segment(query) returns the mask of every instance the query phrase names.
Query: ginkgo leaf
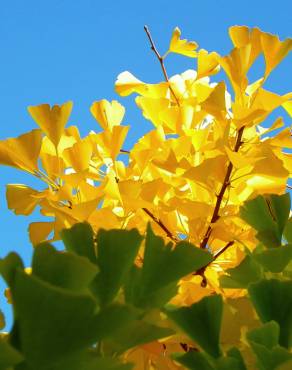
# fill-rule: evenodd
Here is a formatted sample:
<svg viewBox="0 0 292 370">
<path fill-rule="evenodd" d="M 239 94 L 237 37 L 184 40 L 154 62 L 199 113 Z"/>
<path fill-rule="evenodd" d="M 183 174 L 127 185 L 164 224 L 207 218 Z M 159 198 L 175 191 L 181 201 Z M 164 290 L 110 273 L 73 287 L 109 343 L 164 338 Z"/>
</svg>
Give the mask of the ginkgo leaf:
<svg viewBox="0 0 292 370">
<path fill-rule="evenodd" d="M 0 141 L 0 164 L 16 167 L 20 169 L 34 174 L 38 167 L 37 161 L 40 152 L 42 137 L 41 130 L 35 129 L 16 138 L 9 138 L 9 139 Z"/>
<path fill-rule="evenodd" d="M 32 263 L 32 274 L 46 282 L 55 286 L 74 292 L 85 293 L 88 289 L 89 284 L 93 281 L 99 269 L 85 257 L 69 252 L 65 253 L 61 253 L 48 243 L 43 243 L 38 245 L 34 252 Z"/>
<path fill-rule="evenodd" d="M 60 156 L 65 149 L 69 148 L 76 142 L 80 140 L 80 137 L 77 141 L 76 138 L 72 136 L 67 136 L 63 135 L 60 139 L 58 146 L 58 155 Z M 43 139 L 41 149 L 41 155 L 46 154 L 48 154 L 52 156 L 56 156 L 56 148 L 51 140 L 46 136 Z"/>
<path fill-rule="evenodd" d="M 29 231 L 29 236 L 30 240 L 33 245 L 36 245 L 46 240 L 51 232 L 53 231 L 54 226 L 54 222 L 33 222 L 31 223 L 30 223 L 28 231 Z"/>
<path fill-rule="evenodd" d="M 41 164 L 46 173 L 51 180 L 56 181 L 58 177 L 61 177 L 65 170 L 65 166 L 64 159 L 55 155 L 53 155 L 45 153 L 41 153 L 40 157 L 41 159 Z"/>
<path fill-rule="evenodd" d="M 219 63 L 222 67 L 227 75 L 237 96 L 238 96 L 247 89 L 248 81 L 246 75 L 249 68 L 249 58 L 251 50 L 251 45 L 247 44 L 246 46 L 239 48 L 234 48 L 229 55 L 219 58 Z"/>
<path fill-rule="evenodd" d="M 288 100 L 290 101 L 287 101 L 283 103 L 282 102 L 282 107 L 286 110 L 290 117 L 292 117 L 292 100 Z"/>
<path fill-rule="evenodd" d="M 118 102 L 114 100 L 111 103 L 104 99 L 103 100 L 97 101 L 92 104 L 90 108 L 91 113 L 103 129 L 105 130 L 109 129 L 111 131 L 114 126 L 120 125 L 123 119 L 125 112 L 125 108 Z"/>
<path fill-rule="evenodd" d="M 169 88 L 169 84 L 167 82 L 163 82 L 158 84 L 147 84 L 141 81 L 129 72 L 125 71 L 118 75 L 117 80 L 115 84 L 115 90 L 119 95 L 124 96 L 129 95 L 133 93 L 137 93 L 143 96 L 154 97 L 165 97 L 167 92 Z"/>
<path fill-rule="evenodd" d="M 272 125 L 267 128 L 264 128 L 258 125 L 257 128 L 259 131 L 260 136 L 264 135 L 271 132 L 272 131 L 283 127 L 285 124 L 282 117 L 278 117 L 274 122 Z"/>
<path fill-rule="evenodd" d="M 198 72 L 197 79 L 199 79 L 203 77 L 213 75 L 220 71 L 220 66 L 218 61 L 219 55 L 215 52 L 208 53 L 206 50 L 202 49 L 201 48 L 198 52 L 197 58 L 198 62 Z"/>
<path fill-rule="evenodd" d="M 227 112 L 225 96 L 226 90 L 226 86 L 224 82 L 219 82 L 214 88 L 211 93 L 205 101 L 203 101 L 201 105 L 204 110 L 213 116 L 218 119 L 224 119 L 226 116 Z"/>
<path fill-rule="evenodd" d="M 222 297 L 219 295 L 212 295 L 214 296 L 205 297 L 201 300 L 188 307 L 172 308 L 174 307 L 167 307 L 165 311 L 168 317 L 173 321 L 193 340 L 200 345 L 200 347 L 213 357 L 217 358 L 221 355 L 221 350 L 219 342 L 219 338 L 221 325 L 223 306 Z"/>
<path fill-rule="evenodd" d="M 114 298 L 118 292 L 121 286 L 125 281 L 130 271 L 142 240 L 142 238 L 136 230 L 115 230 L 107 231 L 100 229 L 97 235 L 97 242 L 98 246 L 97 253 L 97 264 L 100 270 L 100 271 L 94 283 L 93 288 L 100 300 L 100 304 L 103 306 L 109 304 Z"/>
<path fill-rule="evenodd" d="M 193 58 L 197 57 L 197 52 L 195 52 L 195 48 L 196 50 L 198 46 L 195 42 L 191 41 L 188 41 L 184 39 L 180 39 L 181 33 L 180 28 L 176 27 L 173 32 L 169 47 L 169 52 L 181 54 L 189 57 Z"/>
<path fill-rule="evenodd" d="M 65 163 L 67 167 L 71 167 L 77 172 L 81 172 L 86 170 L 89 168 L 90 158 L 91 160 L 93 150 L 91 142 L 87 139 L 85 137 L 85 139 L 77 141 L 75 144 L 68 148 L 63 151 L 62 156 L 65 161 Z"/>
<path fill-rule="evenodd" d="M 65 103 L 60 106 L 55 104 L 52 108 L 47 104 L 43 104 L 36 106 L 29 106 L 28 110 L 32 117 L 42 130 L 48 137 L 57 149 L 62 135 L 63 135 L 65 126 L 70 116 L 73 105 L 73 103 L 69 101 L 70 102 Z"/>
<path fill-rule="evenodd" d="M 253 105 L 254 108 L 261 109 L 268 113 L 272 112 L 272 111 L 280 106 L 287 101 L 292 98 L 292 94 L 290 93 L 281 96 L 281 95 L 276 94 L 264 89 L 260 88 L 256 93 Z"/>
<path fill-rule="evenodd" d="M 6 196 L 8 207 L 9 209 L 13 210 L 16 214 L 27 215 L 31 214 L 40 200 L 39 198 L 35 197 L 39 192 L 27 186 L 19 184 L 8 184 L 6 188 Z"/>
<path fill-rule="evenodd" d="M 112 131 L 105 131 L 96 135 L 92 136 L 93 142 L 97 145 L 98 149 L 102 154 L 103 156 L 112 158 L 114 160 L 118 155 L 126 137 L 130 126 L 113 126 Z"/>
<path fill-rule="evenodd" d="M 252 67 L 251 66 L 262 51 L 261 36 L 262 32 L 257 28 L 253 28 L 251 29 L 245 26 L 233 26 L 229 28 L 229 34 L 231 39 L 233 43 L 236 48 L 241 48 L 250 45 L 250 51 L 248 57 L 248 68 Z"/>
<path fill-rule="evenodd" d="M 292 48 L 292 39 L 290 38 L 283 41 L 280 41 L 278 36 L 267 33 L 261 33 L 261 43 L 264 56 L 266 65 L 265 76 L 266 79 L 271 72 L 282 60 L 289 52 Z"/>
<path fill-rule="evenodd" d="M 24 359 L 21 353 L 14 348 L 14 347 L 10 345 L 9 341 L 4 339 L 0 337 L 0 369 L 4 369 L 3 370 L 11 368 L 15 366 L 17 366 L 18 363 L 23 362 Z"/>
<path fill-rule="evenodd" d="M 266 323 L 272 320 L 276 321 L 279 325 L 280 329 L 280 336 L 279 343 L 283 346 L 287 348 L 291 347 L 292 343 L 292 328 L 290 322 L 292 315 L 291 305 L 292 299 L 292 281 L 290 280 L 285 281 L 276 279 L 263 279 L 258 282 L 254 283 L 249 286 L 249 292 L 251 300 L 262 322 Z"/>
<path fill-rule="evenodd" d="M 143 115 L 145 118 L 150 120 L 156 127 L 162 124 L 163 122 L 161 115 L 164 111 L 166 111 L 169 106 L 169 100 L 165 98 L 159 98 L 161 99 L 147 97 L 143 96 L 138 96 L 135 100 L 139 108 L 142 109 Z"/>
</svg>

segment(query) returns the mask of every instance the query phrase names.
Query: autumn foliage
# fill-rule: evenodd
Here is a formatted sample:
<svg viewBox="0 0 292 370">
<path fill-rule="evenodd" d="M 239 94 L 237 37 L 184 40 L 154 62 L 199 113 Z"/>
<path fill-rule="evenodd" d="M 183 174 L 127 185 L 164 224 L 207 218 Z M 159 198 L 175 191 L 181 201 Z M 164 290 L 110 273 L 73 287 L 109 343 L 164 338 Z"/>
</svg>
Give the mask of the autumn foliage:
<svg viewBox="0 0 292 370">
<path fill-rule="evenodd" d="M 284 230 L 289 218 L 290 205 L 286 191 L 292 168 L 291 156 L 288 149 L 292 149 L 291 132 L 280 115 L 268 128 L 265 121 L 274 110 L 280 108 L 292 117 L 292 93 L 281 95 L 267 90 L 263 87 L 272 72 L 292 48 L 292 39 L 280 41 L 278 37 L 254 28 L 250 29 L 244 26 L 233 26 L 228 31 L 234 47 L 226 57 L 200 48 L 196 43 L 181 39 L 180 29 L 175 28 L 167 51 L 163 56 L 158 50 L 147 27 L 145 29 L 154 57 L 158 60 L 165 80 L 155 84 L 143 82 L 127 71 L 118 76 L 115 85 L 116 91 L 121 97 L 136 94 L 135 100 L 144 117 L 153 124 L 153 129 L 138 140 L 132 148 L 126 148 L 124 144 L 130 127 L 122 124 L 125 110 L 119 101 L 95 101 L 89 109 L 100 127 L 98 132 L 92 131 L 85 137 L 81 138 L 77 127 L 68 125 L 73 104 L 69 102 L 51 107 L 47 103 L 27 108 L 38 127 L 16 138 L 0 141 L 0 163 L 29 173 L 44 182 L 45 189 L 33 189 L 27 185 L 7 184 L 7 205 L 16 215 L 30 215 L 37 206 L 48 221 L 32 222 L 29 226 L 29 237 L 34 246 L 45 241 L 53 242 L 61 238 L 62 230 L 71 228 L 76 224 L 87 222 L 95 234 L 104 229 L 137 230 L 141 236 L 154 232 L 174 249 L 182 242 L 190 243 L 208 258 L 179 277 L 178 290 L 171 295 L 170 303 L 179 307 L 198 304 L 206 299 L 214 300 L 214 305 L 231 302 L 225 311 L 223 343 L 239 347 L 246 328 L 256 328 L 260 320 L 255 318 L 255 310 L 247 299 L 248 285 L 263 277 L 266 270 L 271 274 L 282 272 L 281 268 L 272 269 L 269 262 L 273 256 L 258 257 L 253 261 L 250 254 L 263 252 L 263 248 L 279 248 L 283 244 Z M 196 335 L 187 339 L 179 334 L 169 335 L 165 332 L 167 339 L 138 347 L 123 358 L 135 363 L 139 370 L 143 361 L 147 369 L 180 369 L 178 362 L 187 367 L 193 355 L 189 348 L 195 348 Z M 196 60 L 196 67 L 169 78 L 164 62 L 172 52 Z M 248 81 L 249 71 L 259 56 L 264 57 L 265 65 L 261 78 L 255 81 Z M 163 351 L 175 352 L 183 347 L 189 357 L 177 362 L 170 359 L 163 361 Z M 145 245 L 141 238 L 134 260 L 136 268 L 143 266 Z M 182 311 L 168 311 L 165 315 L 184 330 L 181 320 Z M 226 81 L 213 82 L 214 77 L 222 69 L 226 76 Z M 220 356 L 221 352 L 208 351 L 199 339 L 199 345 L 211 356 Z M 233 320 L 236 334 L 229 333 L 228 319 Z M 241 281 L 245 271 L 248 276 L 258 277 Z M 292 254 L 291 247 L 287 253 L 287 266 Z M 289 347 L 292 343 L 283 341 L 279 344 Z M 253 295 L 256 288 L 250 288 L 249 295 Z M 259 224 L 257 217 L 262 218 L 263 225 Z M 197 369 L 210 369 L 202 365 Z M 267 330 L 279 330 L 271 326 Z M 162 263 L 160 274 L 164 273 Z"/>
</svg>

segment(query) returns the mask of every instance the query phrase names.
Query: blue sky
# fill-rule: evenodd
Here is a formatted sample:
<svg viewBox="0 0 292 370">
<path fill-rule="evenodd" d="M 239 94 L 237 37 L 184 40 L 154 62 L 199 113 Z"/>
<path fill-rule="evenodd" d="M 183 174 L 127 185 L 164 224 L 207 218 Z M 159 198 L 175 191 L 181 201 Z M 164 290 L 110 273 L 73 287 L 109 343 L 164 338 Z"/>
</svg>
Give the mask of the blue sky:
<svg viewBox="0 0 292 370">
<path fill-rule="evenodd" d="M 16 136 L 37 127 L 27 112 L 27 106 L 43 103 L 55 104 L 73 100 L 75 106 L 69 123 L 79 125 L 82 136 L 92 129 L 97 129 L 97 124 L 90 115 L 89 108 L 92 102 L 104 98 L 111 100 L 116 98 L 127 107 L 125 122 L 131 125 L 129 145 L 138 137 L 150 129 L 151 125 L 142 118 L 132 98 L 119 98 L 114 91 L 114 80 L 121 71 L 129 70 L 137 77 L 148 82 L 157 82 L 162 80 L 161 70 L 149 47 L 148 41 L 143 29 L 144 24 L 148 25 L 160 51 L 166 52 L 173 28 L 178 25 L 181 29 L 183 37 L 195 41 L 202 47 L 210 51 L 216 50 L 221 54 L 228 53 L 231 48 L 231 43 L 228 36 L 228 27 L 236 24 L 260 27 L 264 31 L 277 34 L 283 39 L 290 35 L 292 23 L 292 8 L 290 0 L 267 1 L 259 0 L 231 1 L 213 0 L 195 1 L 150 0 L 145 1 L 55 0 L 39 1 L 35 0 L 17 1 L 8 1 L 0 0 L 0 34 L 1 56 L 0 81 L 1 110 L 0 139 Z M 9 167 L 0 167 L 0 200 L 1 222 L 0 257 L 5 256 L 10 249 L 19 252 L 28 266 L 32 250 L 27 234 L 28 222 L 39 220 L 41 216 L 37 212 L 31 217 L 16 216 L 6 208 L 5 185 L 9 183 L 25 183 L 32 186 L 37 184 L 29 176 Z M 291 55 L 281 65 L 273 74 L 266 85 L 266 88 L 279 93 L 285 93 L 291 90 Z M 167 62 L 167 68 L 170 75 L 181 72 L 189 68 L 193 68 L 193 61 L 187 58 L 171 56 Z M 6 313 L 8 328 L 11 324 L 11 316 L 4 297 L 0 291 L 0 308 Z M 3 291 L 4 285 L 0 281 L 0 290 Z"/>
</svg>

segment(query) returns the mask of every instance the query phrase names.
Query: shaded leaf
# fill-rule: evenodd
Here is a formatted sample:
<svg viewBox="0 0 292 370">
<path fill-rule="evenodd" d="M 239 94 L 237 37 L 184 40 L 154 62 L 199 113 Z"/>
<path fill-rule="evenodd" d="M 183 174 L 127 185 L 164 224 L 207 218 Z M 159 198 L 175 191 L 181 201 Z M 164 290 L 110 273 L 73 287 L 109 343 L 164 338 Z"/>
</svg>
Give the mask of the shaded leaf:
<svg viewBox="0 0 292 370">
<path fill-rule="evenodd" d="M 131 302 L 139 306 L 145 307 L 153 305 L 157 297 L 162 299 L 163 295 L 167 299 L 163 302 L 159 298 L 158 301 L 162 304 L 167 302 L 171 296 L 175 294 L 175 286 L 179 279 L 190 273 L 198 270 L 212 261 L 213 257 L 209 252 L 195 247 L 187 242 L 179 242 L 173 249 L 171 243 L 165 246 L 162 238 L 155 235 L 148 224 L 145 248 L 143 266 L 140 271 L 136 269 L 132 272 L 136 275 L 134 283 L 129 282 L 130 286 L 126 287 L 127 292 L 132 291 L 132 294 L 127 294 L 128 298 L 131 297 Z"/>
<path fill-rule="evenodd" d="M 97 267 L 91 263 L 88 259 L 69 252 L 63 253 L 55 250 L 54 247 L 47 243 L 44 243 L 36 247 L 33 258 L 32 265 L 33 274 L 37 276 L 41 279 L 53 285 L 75 291 L 79 291 L 86 290 L 98 271 Z"/>
<path fill-rule="evenodd" d="M 175 354 L 172 356 L 174 360 L 178 362 L 187 368 L 193 370 L 214 370 L 214 368 L 209 362 L 206 355 L 202 352 L 193 351 L 189 351 L 183 355 L 179 354 Z"/>
<path fill-rule="evenodd" d="M 241 353 L 238 348 L 234 347 L 231 347 L 227 352 L 228 357 L 231 357 L 237 359 L 238 366 L 238 370 L 247 370 Z"/>
<path fill-rule="evenodd" d="M 86 257 L 93 263 L 96 263 L 97 260 L 95 251 L 94 240 L 94 236 L 92 228 L 89 223 L 77 223 L 72 228 L 68 229 L 63 229 L 60 233 L 62 239 L 65 245 L 67 250 L 74 252 L 81 256 Z"/>
<path fill-rule="evenodd" d="M 280 335 L 279 344 L 287 348 L 289 348 L 292 344 L 292 281 L 282 281 L 275 279 L 265 280 L 267 279 L 263 279 L 258 282 L 250 284 L 248 289 L 250 297 L 261 320 L 264 323 L 274 320 L 279 324 L 280 330 Z"/>
<path fill-rule="evenodd" d="M 221 325 L 223 305 L 222 298 L 220 295 L 215 295 L 211 296 L 207 296 L 200 301 L 188 307 L 184 307 L 176 309 L 168 308 L 165 311 L 168 317 L 178 325 L 188 336 L 202 347 L 202 349 L 212 356 L 219 357 L 221 353 L 219 342 L 219 338 Z"/>
<path fill-rule="evenodd" d="M 76 351 L 81 350 L 101 339 L 110 336 L 113 332 L 133 318 L 132 312 L 125 306 L 121 306 L 117 305 L 110 307 L 105 311 L 96 314 L 96 303 L 91 296 L 84 294 L 78 294 L 74 292 L 53 286 L 41 280 L 34 276 L 30 276 L 18 270 L 11 288 L 14 302 L 14 306 L 18 316 L 18 330 L 21 347 L 28 363 L 31 368 L 37 370 L 43 366 L 51 364 Z"/>
<path fill-rule="evenodd" d="M 278 343 L 279 339 L 279 325 L 275 321 L 271 321 L 258 328 L 253 329 L 246 334 L 247 339 L 257 358 L 258 365 L 260 369 L 271 370 L 276 369 L 278 365 L 283 363 L 292 358 L 292 354 L 291 354 L 284 348 L 280 347 Z"/>
<path fill-rule="evenodd" d="M 260 196 L 248 201 L 241 207 L 240 212 L 241 218 L 257 230 L 257 238 L 268 247 L 277 247 L 281 245 L 283 231 L 289 215 L 290 209 L 290 197 L 288 192 L 287 194 L 280 195 Z"/>
<path fill-rule="evenodd" d="M 11 367 L 17 364 L 23 360 L 23 358 L 21 354 L 8 343 L 8 341 L 0 337 L 0 370 L 6 370 Z"/>
<path fill-rule="evenodd" d="M 152 341 L 167 337 L 174 334 L 173 330 L 169 328 L 161 327 L 146 322 L 141 320 L 134 320 L 136 321 L 129 322 L 129 324 L 122 328 L 116 331 L 109 343 L 112 348 L 116 351 L 120 353 L 124 352 L 128 349 L 144 344 L 152 342 Z"/>
<path fill-rule="evenodd" d="M 100 230 L 97 235 L 98 253 L 97 263 L 99 267 L 100 271 L 94 283 L 94 291 L 97 293 L 101 303 L 103 305 L 110 303 L 115 297 L 126 278 L 132 266 L 140 245 L 142 238 L 137 230 L 112 230 L 108 231 L 104 230 Z"/>
<path fill-rule="evenodd" d="M 254 253 L 253 256 L 256 260 L 259 263 L 267 270 L 274 273 L 278 273 L 282 272 L 292 259 L 292 244 L 287 244 L 289 245 L 280 246 L 276 248 L 270 249 L 265 250 L 259 253 Z"/>
<path fill-rule="evenodd" d="M 284 236 L 288 242 L 288 243 L 292 243 L 292 217 L 290 217 L 287 222 L 284 230 Z"/>
<path fill-rule="evenodd" d="M 258 281 L 262 276 L 262 270 L 260 266 L 251 256 L 247 255 L 241 263 L 237 267 L 230 269 L 225 270 L 229 275 L 225 275 L 220 278 L 220 286 L 223 288 L 239 289 L 246 288 L 252 282 Z"/>
</svg>

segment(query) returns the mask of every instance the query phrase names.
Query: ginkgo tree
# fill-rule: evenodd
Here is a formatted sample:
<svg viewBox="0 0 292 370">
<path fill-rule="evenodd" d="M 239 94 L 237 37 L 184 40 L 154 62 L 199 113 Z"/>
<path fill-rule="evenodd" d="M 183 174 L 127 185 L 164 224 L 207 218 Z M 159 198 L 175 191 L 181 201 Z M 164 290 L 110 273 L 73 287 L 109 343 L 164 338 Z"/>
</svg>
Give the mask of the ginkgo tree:
<svg viewBox="0 0 292 370">
<path fill-rule="evenodd" d="M 171 242 L 174 248 L 183 240 L 212 255 L 211 260 L 180 279 L 178 292 L 171 298 L 171 303 L 180 306 L 192 305 L 214 294 L 223 295 L 224 299 L 235 298 L 244 303 L 248 285 L 258 280 L 253 278 L 242 281 L 241 270 L 259 278 L 263 267 L 269 265 L 271 256 L 258 249 L 259 241 L 269 248 L 271 241 L 267 235 L 272 235 L 272 247 L 279 247 L 282 242 L 282 234 L 289 215 L 285 214 L 285 224 L 278 228 L 274 224 L 280 205 L 273 197 L 285 195 L 292 168 L 291 155 L 287 149 L 292 149 L 291 133 L 281 116 L 268 127 L 261 126 L 273 111 L 280 107 L 292 116 L 292 93 L 280 95 L 265 89 L 264 85 L 272 71 L 292 49 L 292 39 L 280 41 L 278 37 L 254 28 L 235 26 L 228 30 L 234 47 L 226 57 L 200 48 L 196 43 L 181 39 L 181 31 L 175 28 L 168 49 L 163 56 L 158 50 L 147 27 L 145 29 L 154 57 L 158 59 L 165 81 L 153 84 L 143 82 L 127 71 L 118 75 L 115 88 L 121 97 L 136 93 L 135 100 L 144 117 L 153 124 L 153 129 L 138 140 L 129 151 L 123 147 L 130 128 L 122 123 L 126 109 L 117 101 L 100 100 L 93 103 L 89 109 L 102 130 L 97 133 L 93 131 L 81 138 L 77 126 L 67 126 L 73 104 L 69 102 L 51 107 L 47 104 L 28 107 L 28 111 L 39 127 L 18 137 L 0 141 L 0 163 L 18 168 L 42 180 L 46 185 L 46 189 L 38 190 L 25 185 L 7 184 L 7 206 L 17 214 L 30 215 L 38 206 L 43 216 L 50 217 L 49 221 L 32 222 L 29 226 L 29 236 L 33 246 L 45 241 L 53 242 L 60 239 L 62 231 L 82 222 L 87 222 L 96 234 L 102 229 L 136 229 L 144 236 L 148 227 L 166 242 Z M 266 225 L 262 231 L 243 206 L 265 194 L 262 207 L 273 215 L 269 225 L 270 234 L 266 234 Z M 196 68 L 171 77 L 167 73 L 165 61 L 171 52 L 197 60 Z M 253 64 L 261 54 L 266 62 L 261 79 L 249 81 L 247 76 Z M 135 260 L 137 266 L 143 265 L 145 246 L 142 242 Z M 213 82 L 211 77 L 221 70 L 225 71 L 228 81 Z M 181 320 L 179 312 L 166 314 L 180 325 Z M 262 256 L 252 258 L 248 255 L 255 250 Z M 191 358 L 187 357 L 180 361 L 185 366 Z M 228 82 L 233 91 L 227 92 Z M 190 336 L 194 341 L 198 340 L 197 336 Z M 219 353 L 210 351 L 215 357 Z"/>
</svg>

